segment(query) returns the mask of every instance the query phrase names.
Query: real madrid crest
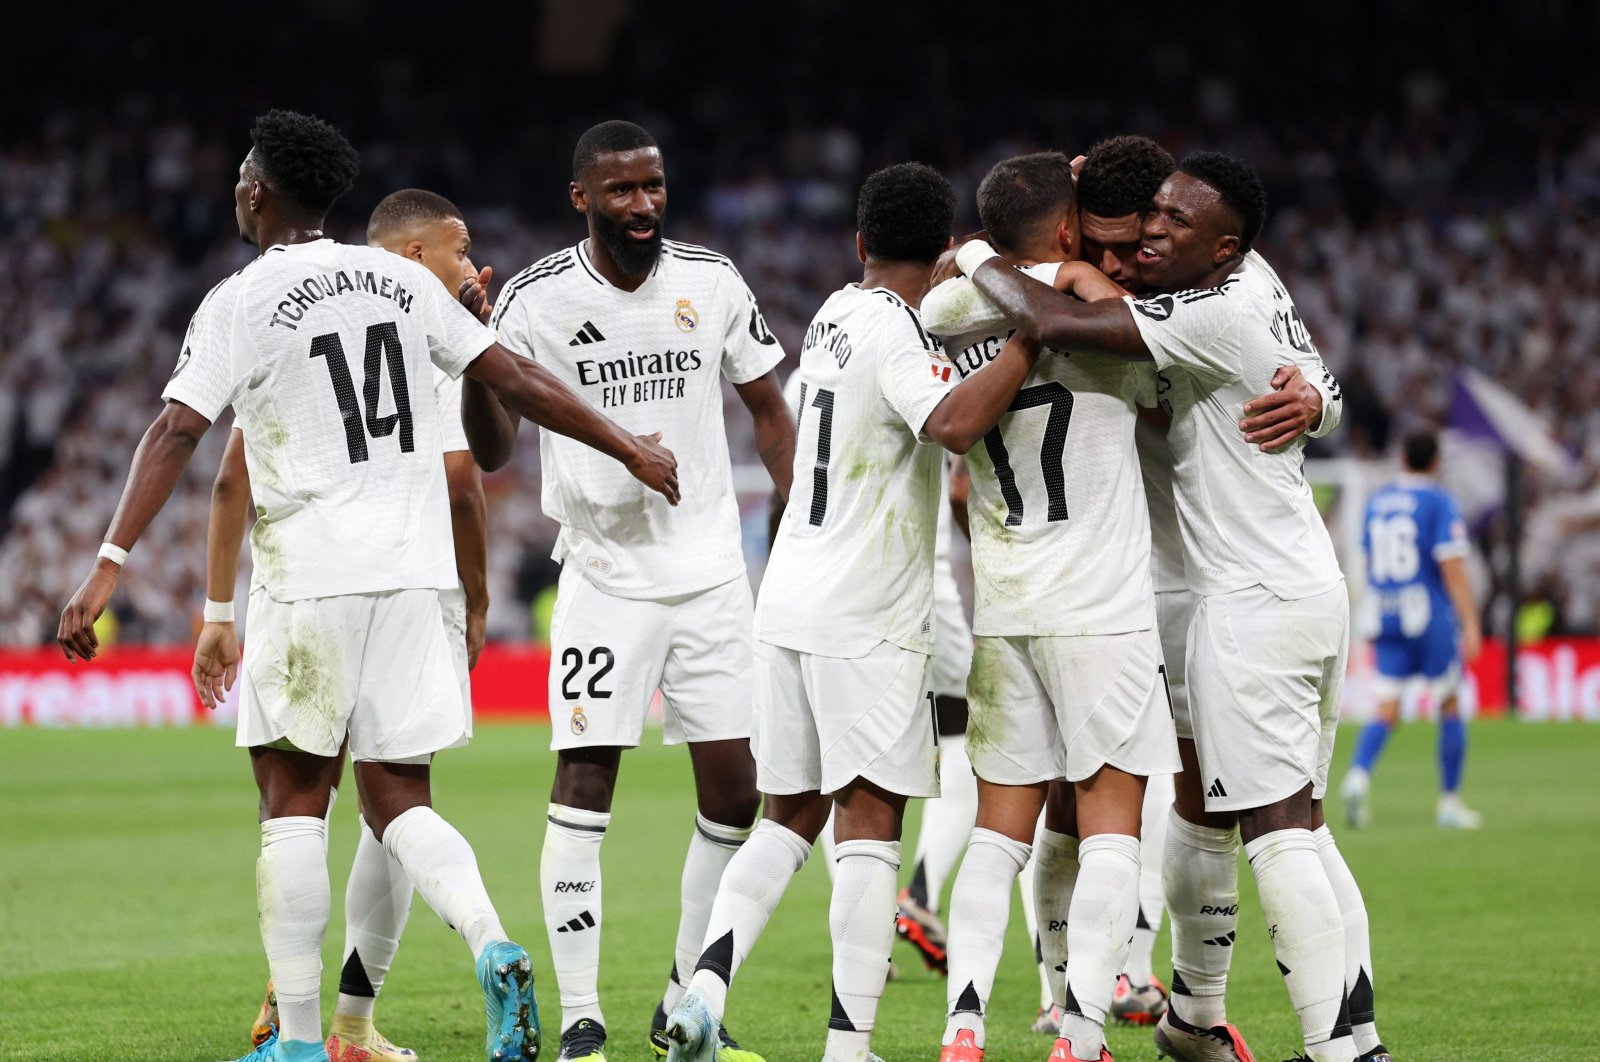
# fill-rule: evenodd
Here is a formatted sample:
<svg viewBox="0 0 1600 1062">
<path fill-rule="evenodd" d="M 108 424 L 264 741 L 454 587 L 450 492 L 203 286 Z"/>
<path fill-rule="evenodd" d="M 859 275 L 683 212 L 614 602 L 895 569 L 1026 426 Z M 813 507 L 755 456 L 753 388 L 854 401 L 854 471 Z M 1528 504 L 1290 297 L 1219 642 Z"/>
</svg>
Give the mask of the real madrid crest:
<svg viewBox="0 0 1600 1062">
<path fill-rule="evenodd" d="M 699 314 L 693 307 L 690 298 L 677 299 L 674 321 L 679 330 L 685 333 L 693 332 L 699 325 Z"/>
<path fill-rule="evenodd" d="M 569 724 L 571 731 L 574 735 L 582 735 L 587 730 L 587 721 L 581 704 L 573 707 Z"/>
</svg>

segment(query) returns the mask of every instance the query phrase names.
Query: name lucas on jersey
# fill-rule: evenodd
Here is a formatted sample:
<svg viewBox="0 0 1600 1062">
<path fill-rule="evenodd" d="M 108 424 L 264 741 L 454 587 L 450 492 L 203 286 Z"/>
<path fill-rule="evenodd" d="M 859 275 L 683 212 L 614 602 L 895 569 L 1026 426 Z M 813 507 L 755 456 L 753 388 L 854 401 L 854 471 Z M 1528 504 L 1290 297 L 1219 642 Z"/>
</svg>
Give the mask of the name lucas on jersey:
<svg viewBox="0 0 1600 1062">
<path fill-rule="evenodd" d="M 308 309 L 324 299 L 351 293 L 371 294 L 394 301 L 405 313 L 409 314 L 414 294 L 387 275 L 380 276 L 370 271 L 356 271 L 352 274 L 341 270 L 330 276 L 326 274 L 308 277 L 287 292 L 284 299 L 278 303 L 269 322 L 269 327 L 280 326 L 295 330 Z"/>
<path fill-rule="evenodd" d="M 686 376 L 681 375 L 701 368 L 704 362 L 698 349 L 641 355 L 630 352 L 623 357 L 609 360 L 585 359 L 575 362 L 580 384 L 587 386 L 601 386 L 601 408 L 609 408 L 661 399 L 681 398 L 685 396 Z"/>
</svg>

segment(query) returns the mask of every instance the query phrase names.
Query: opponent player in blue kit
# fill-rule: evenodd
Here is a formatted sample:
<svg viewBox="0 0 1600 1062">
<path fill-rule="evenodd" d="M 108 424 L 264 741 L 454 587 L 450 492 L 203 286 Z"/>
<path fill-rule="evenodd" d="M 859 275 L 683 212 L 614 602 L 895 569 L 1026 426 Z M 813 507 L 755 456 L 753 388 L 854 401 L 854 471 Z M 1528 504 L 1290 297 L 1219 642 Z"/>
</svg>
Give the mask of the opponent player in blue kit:
<svg viewBox="0 0 1600 1062">
<path fill-rule="evenodd" d="M 1481 649 L 1482 635 L 1464 559 L 1470 547 L 1457 502 L 1437 484 L 1438 442 L 1430 431 L 1416 431 L 1405 437 L 1403 448 L 1404 475 L 1371 496 L 1366 514 L 1363 544 L 1367 559 L 1370 592 L 1377 616 L 1375 628 L 1378 703 L 1376 716 L 1363 729 L 1351 768 L 1340 787 L 1350 825 L 1365 826 L 1370 820 L 1370 774 L 1399 716 L 1400 700 L 1406 684 L 1420 676 L 1427 684 L 1440 721 L 1438 748 L 1441 788 L 1436 821 L 1440 827 L 1473 829 L 1481 826 L 1481 815 L 1461 804 L 1459 789 L 1466 750 L 1466 732 L 1460 717 L 1457 694 L 1463 665 L 1471 663 Z"/>
</svg>

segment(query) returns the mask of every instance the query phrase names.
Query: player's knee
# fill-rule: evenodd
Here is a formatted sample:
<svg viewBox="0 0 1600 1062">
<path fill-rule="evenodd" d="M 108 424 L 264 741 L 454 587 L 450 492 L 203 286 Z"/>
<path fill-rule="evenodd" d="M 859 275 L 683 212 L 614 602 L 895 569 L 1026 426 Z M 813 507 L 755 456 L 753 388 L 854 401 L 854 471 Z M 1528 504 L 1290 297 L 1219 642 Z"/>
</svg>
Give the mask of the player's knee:
<svg viewBox="0 0 1600 1062">
<path fill-rule="evenodd" d="M 566 750 L 559 754 L 551 794 L 552 803 L 588 811 L 609 812 L 614 793 L 620 749 Z"/>
<path fill-rule="evenodd" d="M 702 793 L 698 797 L 698 809 L 701 815 L 712 822 L 742 829 L 754 823 L 760 810 L 760 794 L 754 789 L 753 780 L 747 791 Z"/>
</svg>

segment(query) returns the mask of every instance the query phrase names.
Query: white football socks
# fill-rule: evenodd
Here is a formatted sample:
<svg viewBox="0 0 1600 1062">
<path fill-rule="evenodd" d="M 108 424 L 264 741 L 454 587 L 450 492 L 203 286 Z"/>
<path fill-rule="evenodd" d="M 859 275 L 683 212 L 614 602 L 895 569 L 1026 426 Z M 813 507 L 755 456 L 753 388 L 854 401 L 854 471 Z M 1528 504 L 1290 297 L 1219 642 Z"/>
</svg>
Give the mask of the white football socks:
<svg viewBox="0 0 1600 1062">
<path fill-rule="evenodd" d="M 691 838 L 682 873 L 680 897 L 681 910 L 672 969 L 662 1001 L 663 1009 L 670 1012 L 685 993 L 685 984 L 693 972 L 705 942 L 707 928 L 718 887 L 728 864 L 754 830 L 754 824 L 741 828 L 715 823 L 697 813 L 695 830 Z"/>
<path fill-rule="evenodd" d="M 1295 828 L 1270 832 L 1251 841 L 1244 846 L 1257 882 L 1260 900 L 1278 962 L 1289 996 L 1301 1023 L 1307 1054 L 1315 1062 L 1349 1062 L 1357 1056 L 1344 1010 L 1344 932 L 1339 905 L 1309 829 Z"/>
<path fill-rule="evenodd" d="M 1077 1059 L 1099 1060 L 1104 1042 L 1104 1023 L 1111 1004 L 1117 978 L 1126 961 L 1129 943 L 1138 912 L 1139 838 L 1117 834 L 1099 834 L 1083 839 L 1078 847 L 1080 868 L 1068 915 L 1067 999 L 1062 1029 Z"/>
<path fill-rule="evenodd" d="M 866 1062 L 878 1007 L 887 978 L 895 927 L 897 879 L 902 846 L 896 841 L 855 839 L 836 843 L 836 870 L 829 919 L 833 948 L 833 995 L 824 1056 L 832 1062 Z"/>
<path fill-rule="evenodd" d="M 1036 862 L 1030 857 L 1018 874 L 1017 883 L 1026 930 L 1035 953 L 1036 967 L 1040 981 L 1040 1006 L 1043 1010 L 1052 1004 L 1054 995 L 1050 979 L 1040 951 L 1040 943 L 1036 905 L 1034 899 L 1036 871 Z"/>
<path fill-rule="evenodd" d="M 1127 964 L 1123 970 L 1135 989 L 1150 984 L 1153 979 L 1153 948 L 1162 923 L 1165 907 L 1164 893 L 1162 885 L 1163 861 L 1168 818 L 1174 799 L 1174 784 L 1172 775 L 1155 775 L 1148 778 L 1141 818 L 1140 843 L 1139 916 L 1136 923 Z"/>
<path fill-rule="evenodd" d="M 1172 928 L 1172 964 L 1171 1005 L 1178 1017 L 1205 1030 L 1226 1023 L 1225 991 L 1236 935 L 1239 902 L 1238 879 L 1238 828 L 1218 829 L 1189 823 L 1173 807 L 1168 813 L 1164 857 L 1162 861 L 1162 884 Z"/>
<path fill-rule="evenodd" d="M 473 850 L 464 837 L 429 806 L 412 807 L 390 822 L 382 837 L 383 847 L 401 864 L 414 887 L 445 923 L 462 936 L 475 960 L 489 944 L 508 939 L 483 883 Z"/>
<path fill-rule="evenodd" d="M 1039 952 L 1055 1005 L 1064 1007 L 1066 969 L 1068 958 L 1067 924 L 1070 907 L 1080 869 L 1079 857 L 1080 841 L 1077 837 L 1052 831 L 1041 826 L 1038 832 L 1034 852 L 1035 869 L 1034 896 L 1038 928 Z"/>
<path fill-rule="evenodd" d="M 938 913 L 942 907 L 943 888 L 966 846 L 976 818 L 978 794 L 977 780 L 967 754 L 965 735 L 941 735 L 939 739 L 941 795 L 925 801 L 914 854 L 911 890 L 915 898 L 920 888 L 926 898 L 917 897 L 931 912 Z"/>
<path fill-rule="evenodd" d="M 701 993 L 714 1020 L 720 1021 L 725 1011 L 729 985 L 756 942 L 791 880 L 809 857 L 812 845 L 794 832 L 768 819 L 762 819 L 725 868 L 708 920 L 703 949 L 695 967 L 688 987 Z M 892 934 L 893 909 L 885 920 Z"/>
<path fill-rule="evenodd" d="M 370 1020 L 375 1003 L 396 952 L 412 904 L 413 886 L 403 867 L 382 847 L 361 815 L 358 845 L 347 885 L 344 910 L 346 930 L 336 1014 Z"/>
<path fill-rule="evenodd" d="M 985 828 L 973 829 L 952 893 L 948 924 L 947 1023 L 942 1043 L 949 1045 L 961 1029 L 972 1029 L 978 1048 L 985 1046 L 984 1016 L 994 984 L 1010 914 L 1013 885 L 1029 859 L 1032 847 Z"/>
<path fill-rule="evenodd" d="M 1318 854 L 1338 902 L 1344 931 L 1346 990 L 1349 996 L 1351 1027 L 1358 1055 L 1377 1049 L 1381 1042 L 1375 1023 L 1374 977 L 1370 951 L 1369 919 L 1359 887 L 1325 823 L 1312 833 Z"/>
<path fill-rule="evenodd" d="M 599 999 L 598 980 L 602 910 L 601 846 L 612 815 L 606 812 L 597 812 L 550 803 L 540 862 L 540 890 L 542 907 L 561 1004 L 560 1031 L 565 1031 L 584 1017 L 604 1025 Z"/>
<path fill-rule="evenodd" d="M 261 823 L 261 848 L 257 863 L 258 909 L 260 930 L 278 1002 L 280 1037 L 285 1041 L 321 1042 L 320 1004 L 321 948 L 330 914 L 331 897 L 326 858 L 327 822 L 323 817 L 291 816 L 268 819 Z"/>
</svg>

